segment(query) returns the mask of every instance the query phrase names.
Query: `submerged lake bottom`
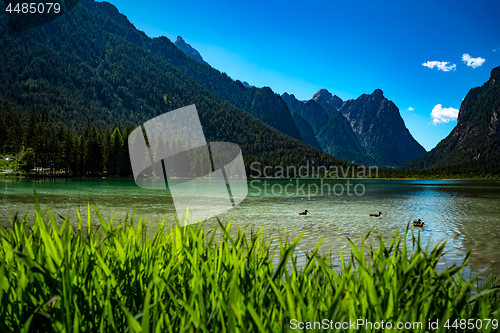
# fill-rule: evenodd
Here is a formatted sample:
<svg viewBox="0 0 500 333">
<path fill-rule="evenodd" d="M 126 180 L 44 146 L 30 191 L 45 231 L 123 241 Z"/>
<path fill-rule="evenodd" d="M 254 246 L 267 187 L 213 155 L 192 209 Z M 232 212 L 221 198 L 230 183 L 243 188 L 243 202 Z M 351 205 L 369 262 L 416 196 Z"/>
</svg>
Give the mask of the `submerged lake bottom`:
<svg viewBox="0 0 500 333">
<path fill-rule="evenodd" d="M 320 253 L 331 252 L 334 257 L 338 257 L 340 249 L 345 254 L 351 253 L 347 236 L 357 245 L 361 245 L 360 238 L 373 229 L 373 233 L 364 244 L 376 247 L 378 234 L 388 242 L 396 232 L 403 232 L 413 220 L 421 219 L 426 225 L 423 229 L 410 228 L 416 233 L 420 232 L 422 243 L 432 245 L 446 241 L 445 253 L 440 269 L 463 262 L 467 251 L 471 249 L 470 264 L 465 274 L 469 276 L 479 272 L 484 276 L 493 272 L 499 276 L 500 266 L 500 181 L 442 180 L 319 179 L 297 178 L 293 179 L 259 179 L 239 180 L 248 186 L 248 193 L 245 199 L 233 208 L 217 216 L 223 224 L 230 222 L 233 234 L 240 228 L 255 232 L 262 228 L 266 239 L 274 239 L 277 246 L 279 236 L 291 240 L 303 233 L 296 251 L 300 262 L 306 260 L 305 252 L 311 252 L 321 240 Z M 87 203 L 94 203 L 108 222 L 111 217 L 118 223 L 135 214 L 134 222 L 146 218 L 155 226 L 155 221 L 165 220 L 167 225 L 175 222 L 176 210 L 169 191 L 143 189 L 137 186 L 133 179 L 91 178 L 0 178 L 0 222 L 6 227 L 15 215 L 24 216 L 28 211 L 32 218 L 35 210 L 34 191 L 43 209 L 49 206 L 54 213 L 69 217 L 76 223 L 78 209 L 85 220 L 87 215 Z M 198 204 L 200 209 L 211 210 L 210 191 L 202 185 L 197 191 L 210 199 Z M 209 231 L 219 226 L 216 218 L 210 218 L 204 222 L 205 231 Z M 309 212 L 305 217 L 297 214 L 305 210 Z M 381 212 L 381 217 L 369 216 Z"/>
</svg>

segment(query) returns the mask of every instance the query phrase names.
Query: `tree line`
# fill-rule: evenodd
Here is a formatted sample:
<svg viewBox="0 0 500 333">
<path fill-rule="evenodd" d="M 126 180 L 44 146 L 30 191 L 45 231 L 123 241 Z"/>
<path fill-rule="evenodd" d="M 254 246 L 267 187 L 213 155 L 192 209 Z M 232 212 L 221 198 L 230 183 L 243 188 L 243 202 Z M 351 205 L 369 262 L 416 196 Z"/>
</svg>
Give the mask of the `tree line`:
<svg viewBox="0 0 500 333">
<path fill-rule="evenodd" d="M 27 114 L 7 110 L 0 107 L 0 146 L 2 154 L 8 154 L 15 155 L 19 160 L 19 168 L 26 172 L 33 172 L 38 175 L 44 174 L 72 176 L 93 176 L 106 175 L 127 176 L 132 174 L 126 140 L 133 127 L 118 124 L 107 126 L 104 130 L 88 121 L 80 133 L 74 132 L 65 125 L 50 118 L 45 109 L 39 115 L 34 104 Z"/>
</svg>

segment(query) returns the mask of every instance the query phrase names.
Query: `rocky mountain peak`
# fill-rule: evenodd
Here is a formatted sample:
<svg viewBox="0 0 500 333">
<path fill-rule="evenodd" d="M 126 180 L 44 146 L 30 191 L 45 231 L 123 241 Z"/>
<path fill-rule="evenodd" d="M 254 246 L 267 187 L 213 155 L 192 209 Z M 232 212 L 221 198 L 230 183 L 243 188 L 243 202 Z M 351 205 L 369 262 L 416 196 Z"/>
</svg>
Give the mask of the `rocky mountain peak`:
<svg viewBox="0 0 500 333">
<path fill-rule="evenodd" d="M 373 93 L 370 95 L 373 100 L 378 102 L 387 99 L 384 96 L 383 91 L 380 89 L 375 89 Z"/>
<path fill-rule="evenodd" d="M 327 100 L 333 97 L 331 93 L 326 89 L 322 88 L 324 89 L 320 89 L 317 93 L 314 94 L 313 98 L 314 100 L 321 99 Z"/>
<path fill-rule="evenodd" d="M 398 166 L 403 164 L 422 155 L 427 151 L 413 138 L 406 127 L 397 107 L 393 102 L 384 97 L 382 90 L 377 89 L 370 95 L 364 94 L 355 100 L 347 101 L 337 110 L 344 115 L 361 141 L 361 145 L 366 149 L 370 156 L 377 160 L 382 161 L 391 166 Z"/>
<path fill-rule="evenodd" d="M 199 52 L 190 45 L 190 44 L 186 43 L 184 39 L 180 36 L 178 36 L 176 41 L 173 43 L 188 56 L 194 60 L 200 63 L 204 64 L 209 65 L 207 62 L 205 62 Z"/>
<path fill-rule="evenodd" d="M 324 89 L 320 89 L 317 93 L 315 93 L 312 99 L 314 100 L 326 110 L 327 109 L 335 108 L 338 109 L 343 103 L 342 99 L 335 95 L 332 95 L 328 90 L 323 88 Z"/>
</svg>

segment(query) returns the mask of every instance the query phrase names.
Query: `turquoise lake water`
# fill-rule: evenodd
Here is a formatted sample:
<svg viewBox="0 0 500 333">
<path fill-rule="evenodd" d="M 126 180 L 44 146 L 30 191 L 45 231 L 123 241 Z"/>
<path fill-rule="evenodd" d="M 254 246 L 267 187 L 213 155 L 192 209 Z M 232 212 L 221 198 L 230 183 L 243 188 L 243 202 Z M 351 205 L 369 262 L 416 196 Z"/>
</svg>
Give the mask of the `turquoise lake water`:
<svg viewBox="0 0 500 333">
<path fill-rule="evenodd" d="M 461 263 L 468 249 L 472 246 L 471 267 L 473 272 L 485 269 L 500 269 L 500 181 L 420 180 L 323 179 L 301 179 L 270 179 L 248 180 L 248 196 L 236 207 L 220 215 L 219 219 L 224 223 L 231 220 L 234 229 L 245 226 L 249 229 L 258 230 L 263 227 L 265 235 L 274 237 L 290 235 L 291 239 L 304 232 L 298 248 L 298 253 L 313 249 L 322 238 L 321 252 L 330 250 L 335 254 L 349 247 L 346 235 L 359 244 L 359 238 L 375 228 L 366 244 L 377 246 L 376 234 L 391 237 L 397 231 L 404 231 L 409 221 L 420 218 L 427 225 L 421 232 L 423 240 L 432 244 L 447 240 L 445 260 L 441 264 Z M 166 218 L 167 222 L 173 222 L 175 210 L 172 200 L 167 191 L 140 189 L 132 179 L 89 178 L 59 179 L 40 179 L 0 178 L 0 221 L 5 226 L 16 213 L 24 216 L 27 212 L 34 213 L 34 190 L 44 208 L 48 203 L 53 211 L 74 219 L 78 208 L 86 216 L 87 202 L 95 202 L 105 219 L 122 220 L 136 208 L 136 218 L 147 217 L 149 221 Z M 214 218 L 204 222 L 207 230 L 218 225 Z M 307 216 L 299 216 L 298 212 L 306 209 L 311 213 Z M 379 211 L 383 213 L 379 219 L 368 215 Z M 198 191 L 210 198 L 201 187 Z M 210 205 L 209 199 L 206 204 L 208 210 Z"/>
</svg>

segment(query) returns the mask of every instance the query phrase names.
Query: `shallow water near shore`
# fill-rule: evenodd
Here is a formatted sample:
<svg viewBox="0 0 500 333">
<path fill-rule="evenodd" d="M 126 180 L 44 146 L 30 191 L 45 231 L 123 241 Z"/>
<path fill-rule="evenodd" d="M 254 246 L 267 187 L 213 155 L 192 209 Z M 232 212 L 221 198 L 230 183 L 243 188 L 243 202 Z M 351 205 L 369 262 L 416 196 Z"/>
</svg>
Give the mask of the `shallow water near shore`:
<svg viewBox="0 0 500 333">
<path fill-rule="evenodd" d="M 292 239 L 304 232 L 297 251 L 301 260 L 305 260 L 304 251 L 312 251 L 321 239 L 321 252 L 331 251 L 336 256 L 341 248 L 345 254 L 350 248 L 346 235 L 359 246 L 361 236 L 365 236 L 374 227 L 374 231 L 365 244 L 377 247 L 377 234 L 389 240 L 396 231 L 404 232 L 408 223 L 418 218 L 425 222 L 425 228 L 421 230 L 423 244 L 447 241 L 446 253 L 441 267 L 461 263 L 468 249 L 472 247 L 469 274 L 486 269 L 487 274 L 493 270 L 500 271 L 500 181 L 444 180 L 300 179 L 255 179 L 248 181 L 248 196 L 234 208 L 218 216 L 221 222 L 226 223 L 231 220 L 233 231 L 246 226 L 247 230 L 256 231 L 263 227 L 263 232 L 267 239 L 287 235 Z M 92 178 L 50 179 L 0 178 L 0 222 L 5 226 L 14 215 L 34 214 L 34 190 L 44 210 L 48 204 L 53 212 L 77 221 L 76 209 L 80 210 L 82 217 L 87 218 L 87 202 L 94 202 L 107 221 L 112 217 L 118 222 L 135 213 L 135 221 L 145 217 L 154 222 L 165 218 L 168 225 L 174 221 L 175 211 L 172 199 L 167 191 L 142 189 L 137 186 L 133 179 Z M 205 229 L 209 230 L 218 226 L 217 220 L 213 218 L 205 221 Z M 298 213 L 306 209 L 310 212 L 307 216 L 299 216 Z M 382 212 L 382 217 L 370 217 L 369 214 Z M 203 194 L 204 188 L 200 187 L 199 192 Z"/>
</svg>

